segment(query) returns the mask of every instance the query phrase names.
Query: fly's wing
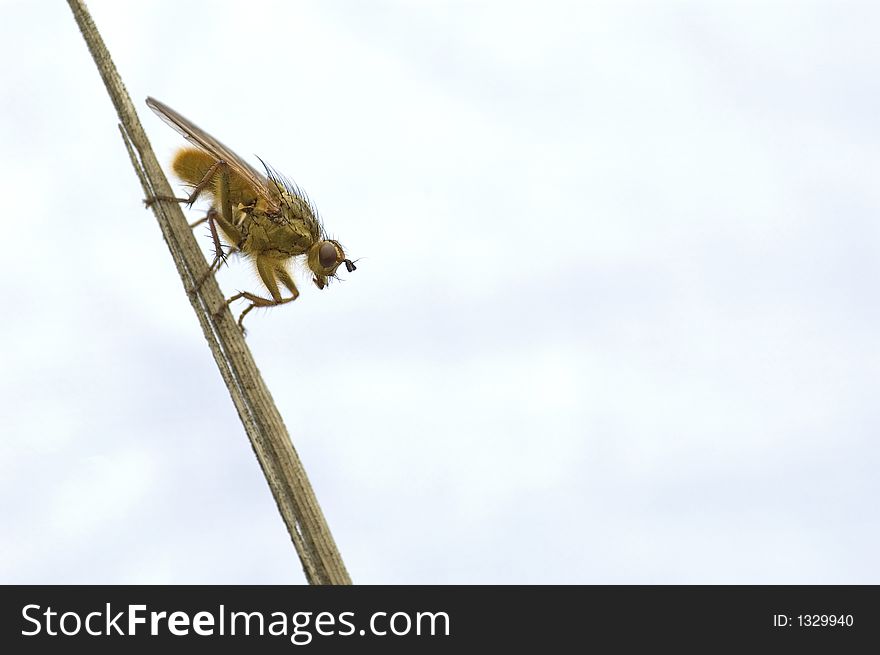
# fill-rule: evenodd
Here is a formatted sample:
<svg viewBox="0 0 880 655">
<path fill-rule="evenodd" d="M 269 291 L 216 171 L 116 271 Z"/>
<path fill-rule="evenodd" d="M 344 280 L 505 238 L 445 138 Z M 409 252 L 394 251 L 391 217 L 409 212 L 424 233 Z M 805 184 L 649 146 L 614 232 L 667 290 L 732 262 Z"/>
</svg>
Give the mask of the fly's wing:
<svg viewBox="0 0 880 655">
<path fill-rule="evenodd" d="M 240 176 L 252 185 L 255 192 L 268 203 L 270 209 L 277 211 L 280 209 L 277 199 L 270 196 L 268 179 L 227 147 L 177 112 L 163 103 L 149 96 L 145 102 L 156 114 L 193 144 L 219 160 L 223 160 Z"/>
</svg>

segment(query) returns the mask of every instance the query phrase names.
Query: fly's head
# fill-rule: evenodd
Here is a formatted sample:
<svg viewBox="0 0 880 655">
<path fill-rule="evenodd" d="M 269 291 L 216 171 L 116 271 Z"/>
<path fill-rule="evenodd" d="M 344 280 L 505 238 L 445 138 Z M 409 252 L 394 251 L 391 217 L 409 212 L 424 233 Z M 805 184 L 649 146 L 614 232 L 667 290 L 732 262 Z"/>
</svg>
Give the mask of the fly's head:
<svg viewBox="0 0 880 655">
<path fill-rule="evenodd" d="M 308 254 L 308 266 L 314 275 L 313 281 L 319 289 L 323 289 L 328 283 L 330 278 L 334 278 L 340 265 L 344 264 L 348 273 L 357 269 L 354 263 L 345 257 L 344 251 L 337 240 L 320 240 L 310 247 Z"/>
</svg>

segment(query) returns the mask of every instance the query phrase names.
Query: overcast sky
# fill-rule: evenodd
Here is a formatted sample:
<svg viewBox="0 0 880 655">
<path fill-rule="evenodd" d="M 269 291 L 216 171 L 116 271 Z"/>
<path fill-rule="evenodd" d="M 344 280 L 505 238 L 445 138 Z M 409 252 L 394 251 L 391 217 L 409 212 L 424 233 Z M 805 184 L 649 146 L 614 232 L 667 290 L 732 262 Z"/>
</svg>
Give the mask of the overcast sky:
<svg viewBox="0 0 880 655">
<path fill-rule="evenodd" d="M 354 582 L 364 583 L 879 583 L 880 321 L 877 300 L 880 191 L 880 8 L 873 2 L 114 2 L 88 3 L 163 163 L 184 142 L 142 103 L 153 94 L 256 163 L 255 153 L 304 187 L 359 269 L 321 292 L 304 277 L 296 303 L 249 314 L 249 344 L 292 434 Z M 5 244 L 0 262 L 0 583 L 302 583 L 304 576 L 266 485 L 124 151 L 111 104 L 65 3 L 1 1 L 0 12 L 0 166 Z M 226 294 L 261 288 L 248 262 L 236 260 L 218 276 Z"/>
</svg>

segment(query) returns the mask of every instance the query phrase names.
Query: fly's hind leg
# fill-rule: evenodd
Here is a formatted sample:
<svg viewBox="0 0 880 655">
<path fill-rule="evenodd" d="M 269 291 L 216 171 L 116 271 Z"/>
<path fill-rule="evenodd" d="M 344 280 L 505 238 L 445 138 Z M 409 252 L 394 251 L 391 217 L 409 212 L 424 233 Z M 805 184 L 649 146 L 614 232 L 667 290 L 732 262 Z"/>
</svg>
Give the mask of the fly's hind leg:
<svg viewBox="0 0 880 655">
<path fill-rule="evenodd" d="M 167 201 L 190 205 L 194 204 L 203 191 L 213 183 L 214 178 L 218 171 L 223 170 L 224 174 L 228 170 L 228 166 L 224 160 L 217 160 L 210 167 L 200 182 L 196 185 L 188 198 L 181 198 L 166 196 L 153 196 L 144 200 L 145 205 L 149 207 L 157 201 Z"/>
<path fill-rule="evenodd" d="M 157 201 L 164 201 L 187 204 L 191 206 L 207 188 L 213 184 L 218 173 L 220 174 L 220 184 L 216 192 L 217 200 L 221 211 L 219 214 L 213 206 L 205 218 L 190 225 L 191 229 L 206 221 L 208 222 L 215 248 L 215 263 L 218 256 L 225 262 L 225 255 L 222 250 L 222 245 L 216 227 L 217 222 L 221 223 L 221 227 L 228 235 L 234 235 L 236 242 L 240 241 L 240 235 L 235 227 L 229 190 L 229 168 L 226 162 L 221 159 L 214 162 L 208 169 L 203 177 L 195 186 L 189 197 L 185 198 L 162 196 L 154 196 L 143 201 L 148 208 Z"/>
<path fill-rule="evenodd" d="M 194 188 L 190 196 L 184 199 L 159 196 L 145 200 L 147 206 L 159 200 L 163 200 L 184 203 L 192 205 L 206 188 L 213 183 L 218 172 L 220 176 L 220 186 L 215 190 L 216 198 L 216 204 L 210 208 L 205 218 L 193 223 L 189 227 L 194 228 L 207 220 L 214 248 L 214 257 L 208 269 L 195 283 L 190 293 L 196 293 L 201 287 L 209 276 L 213 275 L 226 260 L 229 253 L 224 252 L 222 243 L 217 228 L 218 223 L 225 234 L 237 243 L 241 243 L 241 233 L 235 225 L 229 189 L 229 168 L 224 160 L 217 160 L 209 168 L 202 179 Z M 216 205 L 221 208 L 217 211 Z"/>
</svg>

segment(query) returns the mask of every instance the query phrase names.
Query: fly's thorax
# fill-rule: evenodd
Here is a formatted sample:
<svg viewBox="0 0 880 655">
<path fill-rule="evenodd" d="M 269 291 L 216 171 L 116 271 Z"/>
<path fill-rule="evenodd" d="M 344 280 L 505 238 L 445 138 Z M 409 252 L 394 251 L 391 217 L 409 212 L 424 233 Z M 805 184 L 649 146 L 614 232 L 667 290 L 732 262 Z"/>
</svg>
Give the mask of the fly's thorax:
<svg viewBox="0 0 880 655">
<path fill-rule="evenodd" d="M 300 225 L 312 235 L 314 241 L 321 239 L 321 233 L 320 224 L 316 216 L 313 208 L 308 201 L 303 198 L 283 190 L 280 195 L 280 202 L 282 222 L 286 222 Z"/>
<path fill-rule="evenodd" d="M 242 227 L 243 239 L 243 250 L 250 253 L 278 258 L 288 258 L 306 253 L 314 243 L 314 238 L 311 231 L 303 221 L 289 222 L 279 222 L 277 216 L 261 211 L 250 211 L 246 216 Z"/>
</svg>

